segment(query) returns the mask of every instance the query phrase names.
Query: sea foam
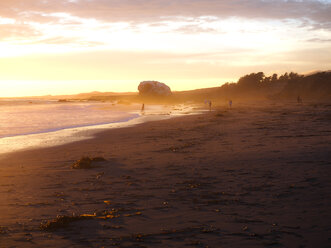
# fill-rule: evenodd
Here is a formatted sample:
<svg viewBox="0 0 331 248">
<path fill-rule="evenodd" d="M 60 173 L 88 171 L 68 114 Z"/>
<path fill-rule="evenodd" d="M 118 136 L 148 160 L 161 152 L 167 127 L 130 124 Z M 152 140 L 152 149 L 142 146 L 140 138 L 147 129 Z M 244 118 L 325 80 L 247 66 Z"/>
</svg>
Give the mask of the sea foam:
<svg viewBox="0 0 331 248">
<path fill-rule="evenodd" d="M 79 127 L 105 124 L 115 122 L 123 122 L 138 116 L 136 114 L 112 109 L 110 104 L 82 102 L 75 102 L 65 103 L 46 101 L 16 101 L 4 102 L 2 101 L 0 105 L 0 138 L 49 132 L 65 129 Z"/>
</svg>

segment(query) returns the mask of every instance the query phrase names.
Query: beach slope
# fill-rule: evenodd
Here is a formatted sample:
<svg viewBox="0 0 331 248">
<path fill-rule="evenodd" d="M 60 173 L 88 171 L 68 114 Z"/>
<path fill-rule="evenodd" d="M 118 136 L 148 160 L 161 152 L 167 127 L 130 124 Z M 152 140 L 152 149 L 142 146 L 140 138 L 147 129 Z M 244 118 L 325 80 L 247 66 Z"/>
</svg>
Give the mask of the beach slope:
<svg viewBox="0 0 331 248">
<path fill-rule="evenodd" d="M 331 105 L 323 104 L 286 105 L 269 103 L 265 105 L 241 105 L 230 109 L 223 107 L 205 114 L 187 116 L 141 124 L 134 127 L 114 129 L 96 135 L 94 139 L 48 148 L 19 152 L 3 155 L 0 160 L 0 247 L 209 247 L 330 247 L 331 213 L 330 186 L 331 145 Z M 107 161 L 95 162 L 91 169 L 71 169 L 72 164 L 83 156 L 103 158 Z"/>
</svg>

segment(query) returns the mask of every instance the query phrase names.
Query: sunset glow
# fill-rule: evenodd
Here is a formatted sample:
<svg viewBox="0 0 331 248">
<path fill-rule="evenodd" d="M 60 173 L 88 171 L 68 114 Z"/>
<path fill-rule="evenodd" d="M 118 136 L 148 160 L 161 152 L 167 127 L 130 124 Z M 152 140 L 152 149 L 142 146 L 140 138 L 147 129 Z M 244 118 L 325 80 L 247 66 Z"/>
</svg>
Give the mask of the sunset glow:
<svg viewBox="0 0 331 248">
<path fill-rule="evenodd" d="M 166 82 L 174 90 L 180 90 L 218 86 L 227 81 L 235 81 L 243 74 L 256 71 L 263 71 L 267 74 L 295 71 L 301 73 L 317 70 L 329 70 L 331 65 L 331 21 L 330 17 L 331 1 L 263 1 L 259 0 L 249 1 L 242 0 L 234 2 L 230 1 L 185 1 L 171 2 L 163 0 L 151 1 L 131 1 L 73 0 L 45 1 L 37 0 L 14 0 L 0 3 L 0 97 L 55 94 L 70 94 L 96 90 L 101 91 L 135 91 L 139 82 L 143 80 L 156 80 Z"/>
</svg>

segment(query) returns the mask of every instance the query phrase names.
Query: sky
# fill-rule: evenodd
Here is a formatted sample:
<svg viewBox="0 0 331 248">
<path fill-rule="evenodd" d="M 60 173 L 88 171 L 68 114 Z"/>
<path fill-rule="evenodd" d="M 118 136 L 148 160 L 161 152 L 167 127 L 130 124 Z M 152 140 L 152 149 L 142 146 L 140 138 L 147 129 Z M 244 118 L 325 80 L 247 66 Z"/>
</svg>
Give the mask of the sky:
<svg viewBox="0 0 331 248">
<path fill-rule="evenodd" d="M 226 82 L 238 81 L 239 77 L 249 73 L 262 71 L 267 75 L 293 71 L 303 74 L 318 70 L 331 70 L 331 0 L 145 0 L 0 0 L 0 97 L 71 94 L 94 91 L 111 92 L 128 92 L 136 91 L 140 81 L 155 80 L 168 84 L 172 90 L 185 90 L 219 86 Z"/>
</svg>

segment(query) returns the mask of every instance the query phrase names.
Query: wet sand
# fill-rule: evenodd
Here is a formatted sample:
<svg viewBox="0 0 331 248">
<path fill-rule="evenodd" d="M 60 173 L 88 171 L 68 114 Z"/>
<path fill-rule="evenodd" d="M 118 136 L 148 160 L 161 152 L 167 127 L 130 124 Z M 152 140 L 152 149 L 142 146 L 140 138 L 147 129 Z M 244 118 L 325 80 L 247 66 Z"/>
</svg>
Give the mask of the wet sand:
<svg viewBox="0 0 331 248">
<path fill-rule="evenodd" d="M 201 115 L 179 117 L 173 119 L 146 123 L 132 127 L 109 130 L 98 134 L 96 138 L 55 147 L 13 153 L 0 157 L 0 247 L 198 247 L 331 247 L 331 202 L 330 197 L 331 145 L 331 104 L 305 104 L 301 106 L 294 104 L 269 104 L 264 106 L 242 105 L 230 109 L 223 107 Z M 71 165 L 83 156 L 102 157 L 108 161 L 96 163 L 93 169 L 71 169 Z M 69 216 L 86 214 L 84 218 L 71 218 L 66 225 L 60 225 L 44 230 L 40 229 L 41 224 L 53 219 L 58 215 Z"/>
</svg>

